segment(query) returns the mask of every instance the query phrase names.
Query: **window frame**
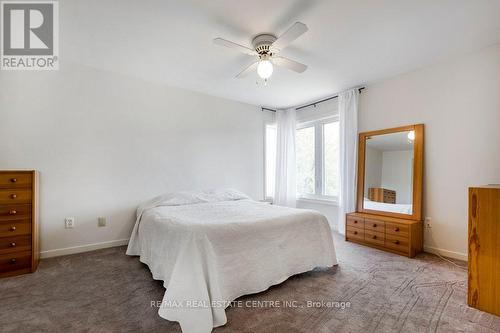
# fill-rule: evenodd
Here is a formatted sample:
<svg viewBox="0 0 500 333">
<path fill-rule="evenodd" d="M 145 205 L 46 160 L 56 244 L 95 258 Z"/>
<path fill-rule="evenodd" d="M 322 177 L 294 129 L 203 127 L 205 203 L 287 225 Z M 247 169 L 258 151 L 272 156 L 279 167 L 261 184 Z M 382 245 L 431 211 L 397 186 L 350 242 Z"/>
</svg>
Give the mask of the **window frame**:
<svg viewBox="0 0 500 333">
<path fill-rule="evenodd" d="M 338 115 L 310 121 L 301 122 L 297 124 L 296 129 L 297 130 L 310 127 L 314 127 L 315 131 L 315 194 L 303 194 L 297 193 L 297 200 L 333 204 L 338 205 L 339 200 L 338 196 L 323 195 L 325 186 L 325 172 L 324 149 L 324 134 L 323 127 L 326 124 L 332 123 L 340 121 Z"/>
</svg>

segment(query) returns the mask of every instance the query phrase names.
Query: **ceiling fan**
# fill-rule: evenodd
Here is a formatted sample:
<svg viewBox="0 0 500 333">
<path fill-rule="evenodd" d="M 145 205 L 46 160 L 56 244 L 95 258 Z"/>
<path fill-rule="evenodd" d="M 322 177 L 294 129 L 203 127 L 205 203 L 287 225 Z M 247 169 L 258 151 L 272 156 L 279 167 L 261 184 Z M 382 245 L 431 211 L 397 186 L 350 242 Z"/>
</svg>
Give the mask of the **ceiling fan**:
<svg viewBox="0 0 500 333">
<path fill-rule="evenodd" d="M 296 22 L 284 33 L 278 38 L 271 34 L 259 34 L 252 40 L 253 49 L 221 38 L 216 38 L 212 41 L 218 45 L 228 47 L 248 55 L 257 57 L 255 61 L 238 74 L 235 78 L 242 78 L 246 76 L 250 73 L 257 69 L 257 75 L 266 81 L 273 73 L 273 65 L 284 67 L 298 73 L 302 73 L 307 69 L 307 65 L 298 62 L 278 55 L 281 50 L 285 48 L 291 43 L 307 31 L 308 27 L 304 24 L 300 22 Z"/>
</svg>

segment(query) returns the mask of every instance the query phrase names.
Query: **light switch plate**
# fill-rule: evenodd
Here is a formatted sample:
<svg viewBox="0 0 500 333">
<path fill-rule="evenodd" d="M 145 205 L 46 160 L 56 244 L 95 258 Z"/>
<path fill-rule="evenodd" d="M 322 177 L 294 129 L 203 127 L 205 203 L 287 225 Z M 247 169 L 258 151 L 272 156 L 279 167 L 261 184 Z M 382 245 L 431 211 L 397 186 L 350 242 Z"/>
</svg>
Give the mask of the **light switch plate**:
<svg viewBox="0 0 500 333">
<path fill-rule="evenodd" d="M 98 217 L 98 226 L 101 227 L 105 227 L 106 225 L 106 217 Z"/>
</svg>

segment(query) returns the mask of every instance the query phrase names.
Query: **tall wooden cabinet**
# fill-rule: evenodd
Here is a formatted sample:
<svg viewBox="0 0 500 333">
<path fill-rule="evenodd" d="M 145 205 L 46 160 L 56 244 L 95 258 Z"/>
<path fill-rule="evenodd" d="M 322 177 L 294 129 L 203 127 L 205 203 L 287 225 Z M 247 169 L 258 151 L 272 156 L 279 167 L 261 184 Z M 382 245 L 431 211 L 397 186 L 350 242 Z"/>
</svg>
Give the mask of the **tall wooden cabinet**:
<svg viewBox="0 0 500 333">
<path fill-rule="evenodd" d="M 489 185 L 491 186 L 474 187 L 469 189 L 468 246 L 468 302 L 469 306 L 500 316 L 500 185 Z"/>
<path fill-rule="evenodd" d="M 0 171 L 0 277 L 10 276 L 33 272 L 37 269 L 39 258 L 38 213 L 38 198 L 37 185 L 38 179 L 36 171 Z"/>
</svg>

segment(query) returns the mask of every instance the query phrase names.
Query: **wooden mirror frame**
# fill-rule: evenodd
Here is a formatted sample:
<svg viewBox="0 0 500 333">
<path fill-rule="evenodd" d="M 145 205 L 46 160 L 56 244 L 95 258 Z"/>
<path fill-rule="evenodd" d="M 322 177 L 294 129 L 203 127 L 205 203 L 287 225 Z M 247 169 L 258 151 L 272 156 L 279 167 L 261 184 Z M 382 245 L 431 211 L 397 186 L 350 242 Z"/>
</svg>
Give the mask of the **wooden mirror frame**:
<svg viewBox="0 0 500 333">
<path fill-rule="evenodd" d="M 422 215 L 423 181 L 423 166 L 424 144 L 424 124 L 412 125 L 361 133 L 359 135 L 358 161 L 357 190 L 357 212 L 372 214 L 377 215 L 395 217 L 405 219 L 422 221 Z M 366 139 L 372 136 L 402 132 L 415 131 L 414 150 L 413 173 L 413 198 L 412 215 L 374 210 L 364 209 L 363 205 L 365 174 L 365 161 Z"/>
</svg>

